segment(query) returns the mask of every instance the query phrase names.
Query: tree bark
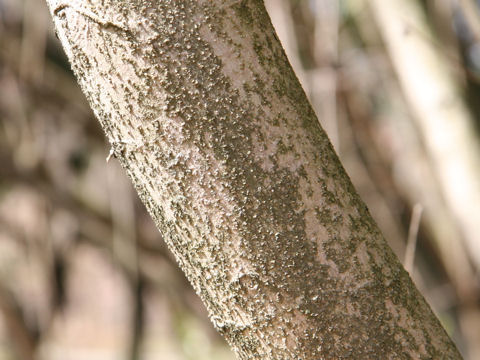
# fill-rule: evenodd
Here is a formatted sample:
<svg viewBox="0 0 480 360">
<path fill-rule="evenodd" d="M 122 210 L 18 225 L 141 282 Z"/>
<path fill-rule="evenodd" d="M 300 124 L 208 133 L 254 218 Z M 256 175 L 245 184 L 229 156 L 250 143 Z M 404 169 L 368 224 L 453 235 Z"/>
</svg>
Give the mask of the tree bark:
<svg viewBox="0 0 480 360">
<path fill-rule="evenodd" d="M 460 358 L 457 350 L 383 238 L 339 162 L 286 58 L 261 1 L 112 1 L 93 2 L 48 0 L 55 27 L 80 84 L 109 139 L 115 156 L 123 165 L 168 245 L 208 309 L 212 321 L 241 359 L 404 358 Z"/>
</svg>

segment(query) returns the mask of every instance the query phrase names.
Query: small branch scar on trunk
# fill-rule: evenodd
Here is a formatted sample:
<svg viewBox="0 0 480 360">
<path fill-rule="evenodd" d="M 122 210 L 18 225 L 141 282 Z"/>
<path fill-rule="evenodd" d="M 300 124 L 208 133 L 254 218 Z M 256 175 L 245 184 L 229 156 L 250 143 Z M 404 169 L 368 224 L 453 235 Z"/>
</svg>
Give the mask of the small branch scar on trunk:
<svg viewBox="0 0 480 360">
<path fill-rule="evenodd" d="M 116 156 L 114 154 L 114 150 L 113 146 L 109 148 L 111 149 L 110 150 L 108 156 L 106 158 L 106 163 L 110 163 L 109 162 L 112 156 Z"/>
<path fill-rule="evenodd" d="M 130 34 L 130 30 L 123 25 L 112 21 L 103 19 L 87 9 L 80 8 L 74 5 L 65 3 L 61 2 L 63 3 L 59 3 L 53 11 L 53 15 L 59 17 L 59 13 L 65 9 L 69 8 L 78 13 L 91 20 L 101 26 L 105 28 L 112 27 L 126 33 Z"/>
<path fill-rule="evenodd" d="M 124 141 L 116 141 L 112 142 L 110 148 L 109 153 L 106 158 L 107 164 L 113 156 L 118 159 L 119 155 L 118 154 L 126 153 L 126 154 L 130 153 L 134 151 L 138 151 L 143 152 L 148 144 L 144 144 L 139 142 L 137 142 L 130 140 Z"/>
</svg>

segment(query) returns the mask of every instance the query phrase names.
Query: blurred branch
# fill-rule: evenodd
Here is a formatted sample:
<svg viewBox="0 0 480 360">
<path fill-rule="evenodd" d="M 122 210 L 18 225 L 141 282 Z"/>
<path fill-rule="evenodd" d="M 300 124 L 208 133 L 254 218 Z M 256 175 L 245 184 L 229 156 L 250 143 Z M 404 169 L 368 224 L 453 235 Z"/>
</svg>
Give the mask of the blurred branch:
<svg viewBox="0 0 480 360">
<path fill-rule="evenodd" d="M 20 65 L 20 73 L 23 78 L 29 78 L 38 83 L 43 80 L 44 72 L 45 53 L 48 31 L 48 20 L 42 16 L 38 16 L 39 8 L 42 4 L 36 0 L 28 0 L 24 3 L 23 26 L 23 30 L 21 48 L 21 53 L 19 61 Z"/>
<path fill-rule="evenodd" d="M 420 224 L 421 215 L 423 208 L 421 204 L 415 204 L 412 214 L 409 229 L 404 264 L 405 269 L 412 275 L 414 267 L 414 260 L 417 241 L 417 237 Z"/>
<path fill-rule="evenodd" d="M 405 19 L 404 25 L 405 27 L 405 34 L 417 36 L 423 39 L 426 44 L 429 44 L 442 59 L 445 65 L 449 66 L 452 73 L 456 78 L 461 79 L 464 75 L 473 82 L 480 83 L 480 76 L 476 72 L 465 66 L 465 65 L 457 55 L 451 53 L 449 48 L 443 42 L 441 43 L 434 38 L 432 33 L 424 33 L 425 30 L 417 28 L 414 24 Z"/>
<path fill-rule="evenodd" d="M 473 0 L 459 0 L 458 5 L 462 10 L 462 12 L 466 19 L 476 42 L 480 42 L 480 10 L 478 4 Z"/>
<path fill-rule="evenodd" d="M 14 349 L 18 356 L 18 360 L 33 360 L 37 357 L 35 355 L 38 337 L 35 331 L 27 327 L 23 314 L 19 305 L 11 292 L 4 288 L 2 283 L 0 281 L 0 309 Z"/>
<path fill-rule="evenodd" d="M 472 118 L 461 97 L 459 86 L 451 76 L 448 65 L 440 54 L 423 38 L 409 31 L 407 24 L 411 24 L 425 34 L 431 35 L 416 1 L 409 0 L 370 0 L 371 7 L 383 35 L 393 63 L 397 72 L 406 97 L 412 108 L 415 118 L 442 189 L 442 194 L 450 209 L 461 226 L 464 238 L 477 269 L 480 269 L 480 244 L 477 225 L 480 224 L 480 170 L 478 138 L 472 124 Z"/>
<path fill-rule="evenodd" d="M 129 360 L 137 360 L 141 359 L 140 354 L 140 350 L 141 342 L 144 332 L 144 316 L 145 310 L 144 306 L 145 290 L 145 282 L 142 276 L 138 276 L 135 282 L 130 282 L 132 293 L 133 299 L 132 316 L 130 330 L 130 339 Z"/>
<path fill-rule="evenodd" d="M 340 5 L 338 0 L 315 0 L 310 2 L 313 7 L 315 29 L 314 36 L 314 54 L 315 68 L 309 72 L 309 76 L 311 93 L 311 101 L 315 111 L 320 121 L 337 153 L 341 156 L 340 151 L 340 143 L 339 128 L 337 116 L 337 76 L 338 54 L 339 26 L 340 18 L 339 9 Z"/>
</svg>

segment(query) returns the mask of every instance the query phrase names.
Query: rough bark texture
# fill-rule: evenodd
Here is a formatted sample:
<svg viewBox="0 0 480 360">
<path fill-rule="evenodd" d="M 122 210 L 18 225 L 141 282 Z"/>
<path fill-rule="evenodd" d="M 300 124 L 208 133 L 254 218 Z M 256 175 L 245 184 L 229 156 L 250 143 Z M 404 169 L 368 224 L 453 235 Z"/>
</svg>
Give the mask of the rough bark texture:
<svg viewBox="0 0 480 360">
<path fill-rule="evenodd" d="M 123 165 L 177 260 L 207 307 L 213 322 L 241 359 L 426 358 L 460 358 L 455 347 L 380 234 L 366 207 L 358 197 L 319 124 L 286 58 L 261 1 L 62 1 L 48 0 L 58 34 L 80 84 L 111 143 L 116 157 Z"/>
</svg>

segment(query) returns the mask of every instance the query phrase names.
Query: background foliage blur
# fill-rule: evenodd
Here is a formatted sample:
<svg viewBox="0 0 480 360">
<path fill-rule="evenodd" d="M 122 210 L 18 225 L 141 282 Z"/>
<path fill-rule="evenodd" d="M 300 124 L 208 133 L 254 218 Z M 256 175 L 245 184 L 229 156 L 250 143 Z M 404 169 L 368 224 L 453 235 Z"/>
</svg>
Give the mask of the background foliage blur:
<svg viewBox="0 0 480 360">
<path fill-rule="evenodd" d="M 105 162 L 110 149 L 74 79 L 53 30 L 45 2 L 35 0 L 0 0 L 0 359 L 234 359 L 208 321 L 205 310 L 173 260 L 115 158 Z M 393 248 L 467 359 L 480 359 L 480 168 L 479 164 L 480 54 L 480 9 L 475 0 L 265 0 L 266 5 L 291 62 L 322 123 L 354 183 Z"/>
</svg>

